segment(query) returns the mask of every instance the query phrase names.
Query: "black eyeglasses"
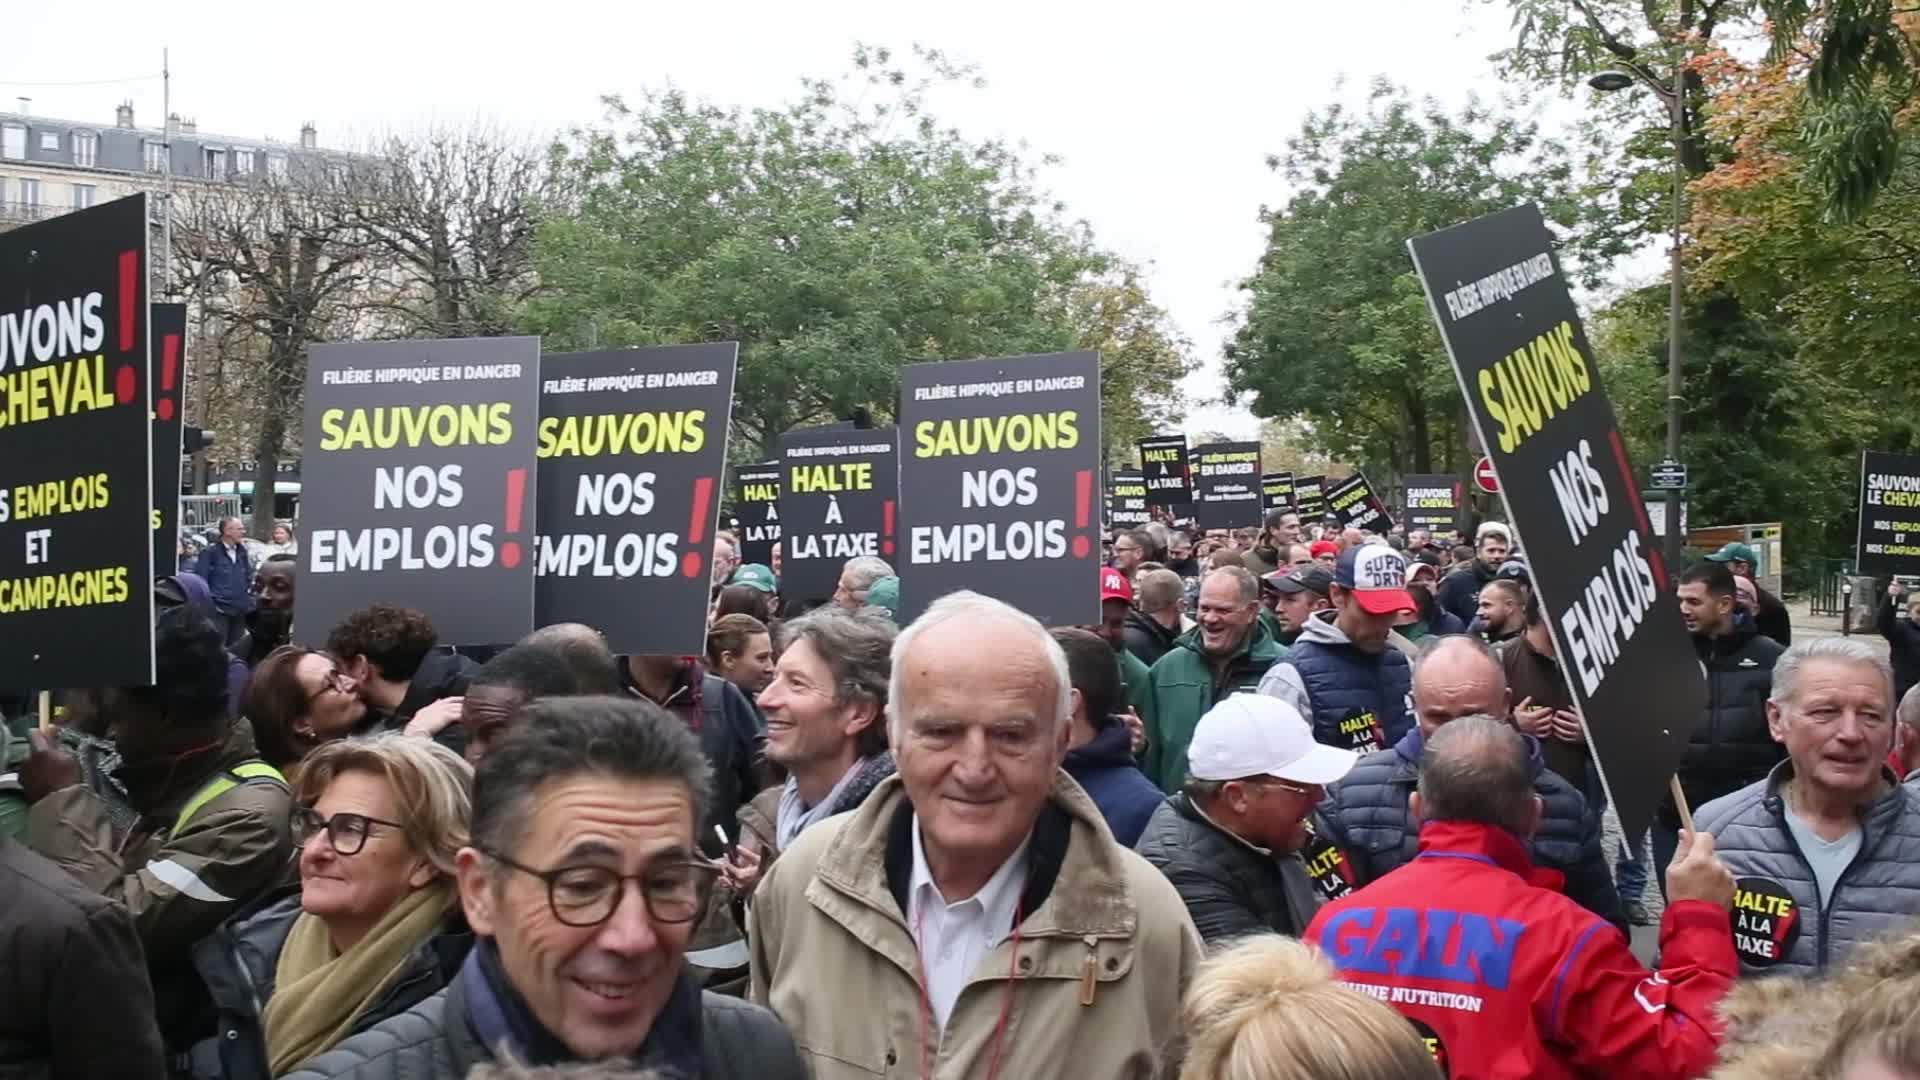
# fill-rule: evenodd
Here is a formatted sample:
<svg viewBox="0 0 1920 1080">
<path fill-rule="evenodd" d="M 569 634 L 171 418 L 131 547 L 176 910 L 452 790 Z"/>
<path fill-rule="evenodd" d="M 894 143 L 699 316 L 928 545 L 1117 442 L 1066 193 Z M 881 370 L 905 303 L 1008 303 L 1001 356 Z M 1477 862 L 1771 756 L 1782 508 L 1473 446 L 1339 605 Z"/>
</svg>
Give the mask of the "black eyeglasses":
<svg viewBox="0 0 1920 1080">
<path fill-rule="evenodd" d="M 481 849 L 487 856 L 512 869 L 540 879 L 546 884 L 550 909 L 559 923 L 578 928 L 597 926 L 612 917 L 627 893 L 623 886 L 629 879 L 637 883 L 650 918 L 661 924 L 682 924 L 694 921 L 704 913 L 720 873 L 718 866 L 676 857 L 661 862 L 636 875 L 623 875 L 609 867 L 594 865 L 567 866 L 543 871 L 526 866 L 493 851 Z"/>
<path fill-rule="evenodd" d="M 330 669 L 322 679 L 322 686 L 306 698 L 306 703 L 310 705 L 330 690 L 344 694 L 350 692 L 344 673 L 336 667 Z"/>
<path fill-rule="evenodd" d="M 361 852 L 374 825 L 399 830 L 404 828 L 403 824 L 354 813 L 338 813 L 329 818 L 323 818 L 310 807 L 295 807 L 291 818 L 293 838 L 296 846 L 303 846 L 315 835 L 324 830 L 327 834 L 330 845 L 338 855 L 351 856 Z"/>
</svg>

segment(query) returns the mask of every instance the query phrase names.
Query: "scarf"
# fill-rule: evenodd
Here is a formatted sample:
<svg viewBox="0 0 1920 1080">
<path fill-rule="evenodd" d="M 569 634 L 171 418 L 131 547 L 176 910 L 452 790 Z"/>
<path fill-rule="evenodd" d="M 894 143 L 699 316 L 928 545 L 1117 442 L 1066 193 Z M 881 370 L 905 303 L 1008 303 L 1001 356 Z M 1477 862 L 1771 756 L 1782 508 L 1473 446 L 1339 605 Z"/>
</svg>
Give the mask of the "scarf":
<svg viewBox="0 0 1920 1080">
<path fill-rule="evenodd" d="M 803 804 L 793 777 L 789 776 L 782 789 L 777 810 L 775 828 L 778 850 L 784 851 L 805 829 L 862 801 L 878 783 L 896 770 L 890 751 L 857 760 L 826 795 L 811 808 Z"/>
<path fill-rule="evenodd" d="M 296 918 L 278 958 L 274 990 L 262 1016 L 271 1074 L 278 1077 L 315 1055 L 333 1047 L 351 1033 L 355 1022 L 400 973 L 413 953 L 434 936 L 454 899 L 452 882 L 443 880 L 411 893 L 383 916 L 360 942 L 343 954 L 336 952 L 324 922 L 304 912 Z"/>
<path fill-rule="evenodd" d="M 457 976 L 465 1001 L 467 1017 L 480 1043 L 498 1059 L 509 1059 L 532 1066 L 558 1065 L 578 1060 L 564 1043 L 546 1029 L 512 985 L 501 962 L 497 943 L 490 937 L 478 938 Z M 688 1078 L 704 1076 L 704 1008 L 701 992 L 683 971 L 676 978 L 674 989 L 628 1063 L 645 1067 L 667 1067 Z"/>
</svg>

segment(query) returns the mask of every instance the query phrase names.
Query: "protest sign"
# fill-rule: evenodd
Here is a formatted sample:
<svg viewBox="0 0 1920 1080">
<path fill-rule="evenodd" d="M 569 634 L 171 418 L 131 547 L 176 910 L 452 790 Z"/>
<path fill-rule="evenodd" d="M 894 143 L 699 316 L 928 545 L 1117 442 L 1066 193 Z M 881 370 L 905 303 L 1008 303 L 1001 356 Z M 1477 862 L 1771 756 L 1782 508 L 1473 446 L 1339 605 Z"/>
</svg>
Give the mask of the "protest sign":
<svg viewBox="0 0 1920 1080">
<path fill-rule="evenodd" d="M 1403 522 L 1408 529 L 1425 528 L 1435 537 L 1450 537 L 1455 531 L 1465 528 L 1463 517 L 1465 502 L 1461 480 L 1455 474 L 1408 474 L 1403 478 L 1405 490 Z"/>
<path fill-rule="evenodd" d="M 1526 550 L 1532 579 L 1604 783 L 1628 836 L 1639 836 L 1659 806 L 1706 701 L 1704 682 L 1638 490 L 1638 483 L 1572 298 L 1552 259 L 1553 238 L 1537 208 L 1528 204 L 1412 240 L 1409 246 L 1481 442 L 1489 455 L 1516 539 Z"/>
<path fill-rule="evenodd" d="M 1003 600 L 1049 625 L 1082 625 L 1099 621 L 1099 594 L 1086 583 L 1096 579 L 1101 553 L 1095 490 L 1101 454 L 1099 355 L 1077 352 L 910 365 L 901 372 L 899 484 L 906 549 L 898 563 L 902 600 L 895 617 L 904 626 L 941 595 L 965 588 Z"/>
<path fill-rule="evenodd" d="M 1343 525 L 1383 534 L 1393 529 L 1394 521 L 1362 472 L 1357 471 L 1327 490 L 1326 497 L 1329 509 L 1338 517 Z"/>
<path fill-rule="evenodd" d="M 154 556 L 153 573 L 157 579 L 177 572 L 180 536 L 179 520 L 185 367 L 186 304 L 150 304 L 150 326 L 154 346 L 150 351 L 151 435 Z"/>
<path fill-rule="evenodd" d="M 550 355 L 540 359 L 540 412 L 537 437 L 537 550 L 534 616 L 536 625 L 575 621 L 596 627 L 618 653 L 701 654 L 704 646 L 713 543 L 725 466 L 737 343 L 716 343 Z"/>
<path fill-rule="evenodd" d="M 831 599 L 847 559 L 870 554 L 895 563 L 898 477 L 894 428 L 862 429 L 836 427 L 799 429 L 788 433 L 780 440 L 782 473 L 778 509 L 782 527 L 783 561 L 781 584 L 783 598 L 805 604 Z"/>
<path fill-rule="evenodd" d="M 1294 495 L 1295 507 L 1305 522 L 1317 521 L 1323 517 L 1327 509 L 1325 494 L 1325 477 L 1321 475 L 1296 477 Z"/>
<path fill-rule="evenodd" d="M 0 686 L 13 691 L 150 684 L 153 680 L 153 508 L 147 198 L 138 195 L 0 234 Z"/>
<path fill-rule="evenodd" d="M 513 643 L 533 627 L 535 467 L 540 355 L 538 337 L 316 344 L 309 351 L 302 471 L 302 585 L 294 630 L 298 640 L 320 640 L 345 616 L 377 601 L 428 612 L 443 643 L 458 645 Z"/>
<path fill-rule="evenodd" d="M 1137 445 L 1147 489 L 1149 506 L 1180 506 L 1193 502 L 1186 438 L 1183 434 L 1155 436 L 1139 440 Z"/>
<path fill-rule="evenodd" d="M 1862 454 L 1858 507 L 1855 573 L 1863 575 L 1920 575 L 1920 456 L 1868 451 Z"/>
<path fill-rule="evenodd" d="M 1110 474 L 1107 501 L 1107 515 L 1110 528 L 1138 528 L 1147 524 L 1152 516 L 1148 505 L 1146 480 L 1142 471 L 1128 471 L 1116 471 Z"/>
<path fill-rule="evenodd" d="M 1269 513 L 1279 510 L 1291 511 L 1295 509 L 1294 502 L 1295 479 L 1293 472 L 1265 473 L 1262 478 L 1262 487 L 1264 508 Z"/>
<path fill-rule="evenodd" d="M 740 558 L 742 563 L 772 564 L 772 548 L 781 540 L 781 525 L 779 513 L 781 467 L 778 461 L 741 466 L 736 472 L 736 514 L 739 520 Z"/>
<path fill-rule="evenodd" d="M 1263 518 L 1259 443 L 1233 442 L 1195 447 L 1191 452 L 1195 524 L 1202 529 L 1232 528 L 1258 526 Z"/>
</svg>

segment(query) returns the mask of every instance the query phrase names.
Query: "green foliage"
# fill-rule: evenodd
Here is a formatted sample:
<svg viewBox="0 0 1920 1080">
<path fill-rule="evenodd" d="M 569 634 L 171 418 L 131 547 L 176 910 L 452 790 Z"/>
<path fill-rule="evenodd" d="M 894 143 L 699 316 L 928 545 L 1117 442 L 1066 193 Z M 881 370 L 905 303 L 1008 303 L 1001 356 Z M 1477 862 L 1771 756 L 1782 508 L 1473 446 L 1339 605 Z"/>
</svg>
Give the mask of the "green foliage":
<svg viewBox="0 0 1920 1080">
<path fill-rule="evenodd" d="M 1533 124 L 1475 104 L 1454 116 L 1382 82 L 1376 85 L 1364 113 L 1333 106 L 1311 116 L 1272 165 L 1295 193 L 1282 209 L 1262 211 L 1270 237 L 1256 273 L 1241 283 L 1247 305 L 1225 354 L 1230 393 L 1249 395 L 1256 416 L 1306 421 L 1300 431 L 1308 446 L 1338 459 L 1396 472 L 1465 467 L 1465 424 L 1460 394 L 1405 247 L 1406 239 L 1525 202 L 1538 202 L 1549 219 L 1565 226 L 1574 220 L 1579 203 L 1564 147 L 1540 138 Z M 1576 268 L 1590 275 L 1599 267 L 1588 260 Z"/>
<path fill-rule="evenodd" d="M 1085 226 L 1067 222 L 1037 189 L 1033 166 L 1003 142 L 969 140 L 925 112 L 924 93 L 934 84 L 972 77 L 933 52 L 917 52 L 921 75 L 908 74 L 886 50 L 861 48 L 851 76 L 838 83 L 808 80 L 799 99 L 781 108 L 725 110 L 665 91 L 634 104 L 609 100 L 610 128 L 582 131 L 555 155 L 567 192 L 542 215 L 534 255 L 544 289 L 522 312 L 523 329 L 544 334 L 551 350 L 706 340 L 735 340 L 742 344 L 734 416 L 737 449 L 763 448 L 792 426 L 833 419 L 865 406 L 882 418 L 894 413 L 897 368 L 904 362 L 1062 350 L 1088 336 L 1117 345 L 1116 362 L 1142 364 L 1138 372 L 1109 372 L 1108 379 L 1139 394 L 1134 413 L 1176 407 L 1171 385 L 1185 369 L 1185 355 L 1133 276 L 1096 249 Z M 1122 407 L 1113 416 L 1124 425 L 1137 418 Z"/>
</svg>

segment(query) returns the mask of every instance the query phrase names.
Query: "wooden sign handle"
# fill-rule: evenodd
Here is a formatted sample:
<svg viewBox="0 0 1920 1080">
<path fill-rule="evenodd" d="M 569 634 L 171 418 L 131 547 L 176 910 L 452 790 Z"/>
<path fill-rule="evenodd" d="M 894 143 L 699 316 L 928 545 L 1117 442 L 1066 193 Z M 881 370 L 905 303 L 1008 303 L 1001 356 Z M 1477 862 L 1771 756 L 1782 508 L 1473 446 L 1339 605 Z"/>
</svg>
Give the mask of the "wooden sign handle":
<svg viewBox="0 0 1920 1080">
<path fill-rule="evenodd" d="M 1676 774 L 1670 780 L 1670 790 L 1674 800 L 1683 829 L 1690 834 L 1695 831 L 1695 827 L 1691 812 L 1684 792 Z"/>
</svg>

